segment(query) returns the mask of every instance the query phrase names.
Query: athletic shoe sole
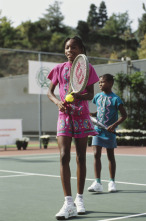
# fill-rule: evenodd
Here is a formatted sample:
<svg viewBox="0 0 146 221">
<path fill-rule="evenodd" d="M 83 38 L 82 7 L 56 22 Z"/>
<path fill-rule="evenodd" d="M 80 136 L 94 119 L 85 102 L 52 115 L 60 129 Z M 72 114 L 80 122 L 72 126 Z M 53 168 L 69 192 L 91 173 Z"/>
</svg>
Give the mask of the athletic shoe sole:
<svg viewBox="0 0 146 221">
<path fill-rule="evenodd" d="M 102 193 L 104 191 L 96 191 L 92 189 L 87 191 L 91 192 Z"/>
</svg>

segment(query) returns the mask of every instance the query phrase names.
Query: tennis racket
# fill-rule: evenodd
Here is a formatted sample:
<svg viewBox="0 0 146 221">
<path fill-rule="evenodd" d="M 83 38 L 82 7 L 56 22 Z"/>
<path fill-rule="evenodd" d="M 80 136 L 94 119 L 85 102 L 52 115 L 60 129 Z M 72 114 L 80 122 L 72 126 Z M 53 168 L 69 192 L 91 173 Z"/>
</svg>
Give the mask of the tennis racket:
<svg viewBox="0 0 146 221">
<path fill-rule="evenodd" d="M 88 81 L 89 75 L 89 63 L 87 58 L 86 55 L 82 54 L 79 54 L 75 59 L 73 62 L 70 74 L 70 80 L 68 94 L 69 95 L 73 93 L 79 93 L 83 91 L 86 87 Z"/>
<path fill-rule="evenodd" d="M 107 130 L 107 127 L 100 122 L 95 118 L 90 116 L 92 123 L 100 128 Z M 114 132 L 110 132 L 116 134 L 117 136 L 121 136 L 121 134 Z"/>
</svg>

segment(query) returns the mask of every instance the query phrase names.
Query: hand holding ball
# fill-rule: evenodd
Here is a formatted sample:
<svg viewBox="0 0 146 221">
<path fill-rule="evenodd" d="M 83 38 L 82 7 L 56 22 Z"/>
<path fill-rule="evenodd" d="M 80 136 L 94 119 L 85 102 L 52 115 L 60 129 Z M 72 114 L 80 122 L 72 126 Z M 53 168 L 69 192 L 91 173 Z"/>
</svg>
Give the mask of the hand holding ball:
<svg viewBox="0 0 146 221">
<path fill-rule="evenodd" d="M 68 94 L 67 96 L 66 94 L 65 100 L 66 102 L 70 102 L 70 103 L 74 101 L 74 96 L 73 98 L 72 94 Z"/>
</svg>

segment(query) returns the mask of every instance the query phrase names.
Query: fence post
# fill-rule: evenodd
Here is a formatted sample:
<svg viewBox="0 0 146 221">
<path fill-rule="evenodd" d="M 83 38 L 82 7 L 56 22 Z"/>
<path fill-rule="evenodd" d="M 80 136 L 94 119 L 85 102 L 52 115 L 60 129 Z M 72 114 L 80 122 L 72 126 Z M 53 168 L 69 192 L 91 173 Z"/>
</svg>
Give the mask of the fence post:
<svg viewBox="0 0 146 221">
<path fill-rule="evenodd" d="M 39 120 L 39 136 L 40 150 L 42 147 L 42 142 L 40 136 L 41 138 L 42 132 L 42 88 L 41 91 L 39 95 L 39 114 L 38 118 Z M 41 53 L 39 53 L 38 55 L 38 59 L 41 63 Z"/>
</svg>

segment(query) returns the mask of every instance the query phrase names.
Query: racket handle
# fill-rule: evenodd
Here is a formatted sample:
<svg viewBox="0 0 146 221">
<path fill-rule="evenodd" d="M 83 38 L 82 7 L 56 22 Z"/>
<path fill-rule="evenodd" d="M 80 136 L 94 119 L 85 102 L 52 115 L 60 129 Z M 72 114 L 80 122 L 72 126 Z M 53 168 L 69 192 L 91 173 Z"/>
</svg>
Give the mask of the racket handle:
<svg viewBox="0 0 146 221">
<path fill-rule="evenodd" d="M 68 103 L 66 102 L 68 101 L 64 100 L 64 106 L 66 107 Z"/>
<path fill-rule="evenodd" d="M 97 125 L 97 126 L 102 128 L 103 129 L 107 130 L 107 131 L 114 134 L 118 136 L 121 136 L 121 134 L 114 131 L 115 132 L 111 132 L 106 129 L 108 128 L 101 123 L 102 122 L 97 121 L 97 119 L 91 116 L 90 115 L 91 120 L 93 123 L 93 124 Z"/>
<path fill-rule="evenodd" d="M 70 101 L 70 103 L 65 100 L 64 101 L 64 106 L 68 106 L 67 105 L 72 103 Z"/>
</svg>

